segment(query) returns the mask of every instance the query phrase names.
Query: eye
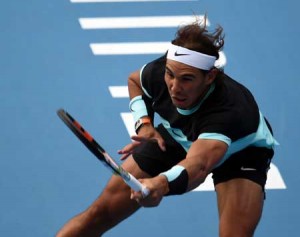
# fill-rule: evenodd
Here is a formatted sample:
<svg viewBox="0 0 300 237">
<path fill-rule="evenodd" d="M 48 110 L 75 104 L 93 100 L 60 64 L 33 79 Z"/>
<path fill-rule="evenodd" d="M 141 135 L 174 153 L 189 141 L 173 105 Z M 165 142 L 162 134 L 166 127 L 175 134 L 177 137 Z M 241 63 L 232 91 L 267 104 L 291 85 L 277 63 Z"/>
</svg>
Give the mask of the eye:
<svg viewBox="0 0 300 237">
<path fill-rule="evenodd" d="M 166 67 L 165 74 L 166 77 L 172 79 L 170 78 L 174 78 L 174 74 L 167 68 Z"/>
<path fill-rule="evenodd" d="M 193 81 L 194 79 L 194 77 L 190 76 L 184 76 L 180 79 L 183 81 L 190 82 L 188 81 Z"/>
</svg>

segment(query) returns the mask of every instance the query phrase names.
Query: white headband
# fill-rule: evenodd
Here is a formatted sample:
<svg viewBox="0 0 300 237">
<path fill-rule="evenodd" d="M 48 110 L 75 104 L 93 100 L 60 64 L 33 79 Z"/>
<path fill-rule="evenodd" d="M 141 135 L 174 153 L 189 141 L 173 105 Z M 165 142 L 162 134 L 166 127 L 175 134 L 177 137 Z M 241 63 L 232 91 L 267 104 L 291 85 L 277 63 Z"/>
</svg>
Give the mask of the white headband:
<svg viewBox="0 0 300 237">
<path fill-rule="evenodd" d="M 204 70 L 210 70 L 214 65 L 217 57 L 190 50 L 186 48 L 171 44 L 168 50 L 167 57 L 167 59 L 169 59 L 186 64 L 187 65 L 195 67 Z"/>
</svg>

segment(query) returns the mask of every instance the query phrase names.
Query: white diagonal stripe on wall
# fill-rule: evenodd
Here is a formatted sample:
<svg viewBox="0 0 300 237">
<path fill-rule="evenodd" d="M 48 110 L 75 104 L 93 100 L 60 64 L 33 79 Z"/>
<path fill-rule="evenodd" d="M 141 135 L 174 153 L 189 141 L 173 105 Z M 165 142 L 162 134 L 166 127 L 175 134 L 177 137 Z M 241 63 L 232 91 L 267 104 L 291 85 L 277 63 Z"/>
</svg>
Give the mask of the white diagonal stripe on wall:
<svg viewBox="0 0 300 237">
<path fill-rule="evenodd" d="M 115 98 L 128 98 L 129 96 L 128 87 L 126 86 L 109 86 L 109 90 L 112 97 Z"/>
<path fill-rule="evenodd" d="M 166 52 L 170 43 L 171 42 L 127 42 L 125 43 L 94 43 L 90 44 L 91 49 L 94 55 L 121 55 L 140 54 L 160 54 Z"/>
<path fill-rule="evenodd" d="M 126 3 L 127 2 L 195 2 L 199 0 L 69 0 L 73 3 L 107 3 L 122 2 Z"/>
<path fill-rule="evenodd" d="M 86 18 L 79 18 L 79 22 L 83 30 L 84 29 L 103 29 L 138 28 L 154 28 L 177 27 L 183 25 L 188 24 L 195 21 L 195 16 L 191 15 L 184 15 L 180 16 L 154 16 L 132 17 L 108 17 Z M 203 15 L 198 17 L 200 21 L 203 19 Z M 208 20 L 207 22 L 208 26 L 209 24 Z"/>
</svg>

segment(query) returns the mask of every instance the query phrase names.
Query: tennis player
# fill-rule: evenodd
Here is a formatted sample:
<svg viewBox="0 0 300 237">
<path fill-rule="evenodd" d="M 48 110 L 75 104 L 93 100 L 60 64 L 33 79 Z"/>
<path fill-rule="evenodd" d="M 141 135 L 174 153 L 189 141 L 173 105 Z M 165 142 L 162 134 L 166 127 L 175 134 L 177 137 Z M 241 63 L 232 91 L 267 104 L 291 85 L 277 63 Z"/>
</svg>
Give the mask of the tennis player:
<svg viewBox="0 0 300 237">
<path fill-rule="evenodd" d="M 259 108 L 251 92 L 244 86 L 227 75 L 221 70 L 215 67 L 216 61 L 224 44 L 223 28 L 219 26 L 212 32 L 207 31 L 205 17 L 204 22 L 196 22 L 179 28 L 166 54 L 144 66 L 129 76 L 128 83 L 130 98 L 130 106 L 135 122 L 136 136 L 131 137 L 134 141 L 119 151 L 124 160 L 123 167 L 139 179 L 151 192 L 146 198 L 141 193 L 132 191 L 119 177 L 113 176 L 100 196 L 87 210 L 72 219 L 58 232 L 57 237 L 98 237 L 131 215 L 142 206 L 147 207 L 157 206 L 165 196 L 183 194 L 192 190 L 204 182 L 208 174 L 212 173 L 216 192 L 219 215 L 219 237 L 252 237 L 261 217 L 265 196 L 265 184 L 270 163 L 274 153 L 274 147 L 277 143 L 272 134 L 271 127 Z M 155 114 L 161 119 L 161 123 L 155 128 L 153 119 Z"/>
</svg>

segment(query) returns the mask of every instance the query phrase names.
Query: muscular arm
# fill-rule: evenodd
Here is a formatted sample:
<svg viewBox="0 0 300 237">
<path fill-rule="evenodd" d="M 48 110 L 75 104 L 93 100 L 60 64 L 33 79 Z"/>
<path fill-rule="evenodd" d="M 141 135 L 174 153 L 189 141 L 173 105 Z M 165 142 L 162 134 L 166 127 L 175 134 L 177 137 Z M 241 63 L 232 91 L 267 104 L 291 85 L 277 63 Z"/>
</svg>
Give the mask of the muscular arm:
<svg viewBox="0 0 300 237">
<path fill-rule="evenodd" d="M 228 147 L 227 144 L 221 141 L 215 140 L 202 139 L 198 139 L 193 143 L 188 152 L 186 158 L 178 164 L 184 167 L 187 171 L 189 179 L 187 191 L 193 190 L 195 188 L 205 181 L 205 179 L 210 172 L 218 162 L 220 162 L 222 158 L 226 152 Z"/>
<path fill-rule="evenodd" d="M 131 99 L 135 97 L 143 94 L 143 93 L 140 81 L 140 70 L 133 72 L 129 75 L 128 80 L 128 86 L 130 100 Z"/>
<path fill-rule="evenodd" d="M 188 175 L 188 181 L 187 188 L 183 190 L 187 192 L 192 190 L 198 186 L 205 181 L 205 179 L 218 162 L 220 162 L 227 150 L 228 146 L 227 144 L 221 141 L 215 140 L 201 139 L 197 139 L 192 145 L 189 150 L 187 154 L 186 159 L 182 160 L 178 165 L 184 167 Z M 168 181 L 166 175 L 159 175 L 155 177 L 148 179 L 140 179 L 141 182 L 150 190 L 150 194 L 147 198 L 143 199 L 141 193 L 132 191 L 131 198 L 138 200 L 140 204 L 146 207 L 158 206 L 164 195 L 168 194 L 170 190 Z M 175 185 L 179 185 L 180 182 Z"/>
<path fill-rule="evenodd" d="M 151 140 L 156 140 L 160 148 L 164 151 L 165 149 L 165 143 L 163 139 L 159 133 L 156 130 L 153 125 L 153 122 L 154 112 L 151 107 L 144 104 L 145 108 L 148 111 L 142 115 L 144 116 L 137 116 L 138 118 L 145 117 L 146 117 L 145 114 L 152 120 L 152 123 L 147 123 L 142 126 L 138 131 L 138 135 L 137 136 L 133 136 L 131 137 L 135 142 L 132 143 L 127 145 L 122 149 L 117 152 L 122 155 L 121 160 L 126 159 L 139 144 L 144 141 Z M 136 97 L 141 96 L 144 94 L 141 83 L 140 76 L 140 71 L 138 70 L 136 71 L 131 73 L 128 78 L 128 88 L 130 99 L 131 100 Z M 131 108 L 133 111 L 132 107 Z"/>
</svg>

